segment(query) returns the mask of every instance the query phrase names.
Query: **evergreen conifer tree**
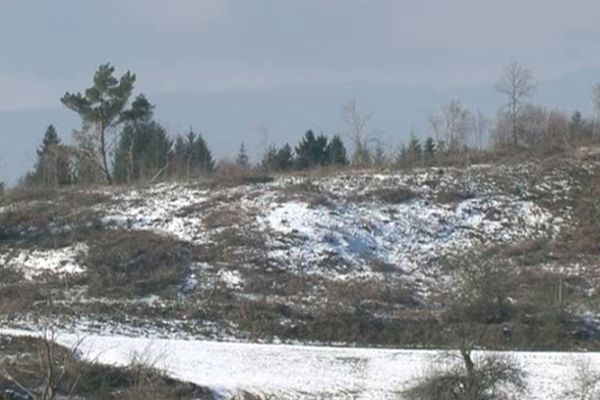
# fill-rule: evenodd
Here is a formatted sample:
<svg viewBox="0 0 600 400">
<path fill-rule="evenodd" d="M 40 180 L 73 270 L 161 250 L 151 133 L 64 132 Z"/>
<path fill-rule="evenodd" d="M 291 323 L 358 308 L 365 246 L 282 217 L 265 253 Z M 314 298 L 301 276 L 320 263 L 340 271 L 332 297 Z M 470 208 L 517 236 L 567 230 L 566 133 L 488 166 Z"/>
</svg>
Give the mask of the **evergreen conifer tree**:
<svg viewBox="0 0 600 400">
<path fill-rule="evenodd" d="M 112 128 L 120 123 L 122 114 L 132 93 L 136 77 L 128 71 L 119 79 L 114 76 L 115 68 L 108 63 L 100 66 L 94 76 L 93 85 L 82 93 L 67 93 L 61 98 L 61 102 L 68 108 L 76 112 L 85 124 L 92 125 L 93 129 L 86 130 L 83 134 L 93 135 L 98 145 L 93 147 L 99 159 L 99 165 L 108 184 L 112 184 L 113 179 L 108 163 L 108 157 L 109 145 L 108 136 Z"/>
<path fill-rule="evenodd" d="M 426 162 L 430 162 L 435 158 L 436 148 L 434 139 L 432 137 L 428 137 L 425 142 L 423 155 Z"/>
<path fill-rule="evenodd" d="M 193 167 L 198 171 L 207 173 L 213 171 L 215 167 L 215 163 L 210 150 L 207 143 L 201 134 L 197 136 L 193 146 L 192 153 Z"/>
<path fill-rule="evenodd" d="M 292 150 L 290 145 L 286 143 L 277 153 L 276 163 L 277 165 L 277 170 L 282 171 L 287 171 L 293 168 L 294 161 L 293 156 Z"/>
<path fill-rule="evenodd" d="M 44 135 L 41 146 L 37 151 L 37 160 L 33 171 L 27 175 L 25 179 L 28 184 L 40 184 L 52 186 L 64 185 L 72 182 L 72 170 L 68 147 L 62 144 L 60 139 L 53 125 L 49 125 Z"/>
<path fill-rule="evenodd" d="M 311 168 L 316 166 L 325 165 L 327 162 L 327 138 L 323 135 L 315 136 L 312 130 L 308 130 L 295 149 L 296 153 L 296 163 L 298 168 L 301 169 Z"/>
<path fill-rule="evenodd" d="M 417 165 L 421 162 L 423 155 L 422 147 L 419 139 L 413 134 L 411 134 L 411 138 L 409 143 L 408 150 L 409 162 L 411 166 Z"/>
<path fill-rule="evenodd" d="M 144 178 L 152 177 L 167 166 L 172 143 L 163 127 L 153 119 L 153 112 L 154 106 L 150 104 L 144 95 L 140 94 L 133 102 L 131 108 L 123 113 L 121 118 L 124 124 L 115 154 L 114 167 L 114 177 L 119 182 L 128 182 Z"/>
<path fill-rule="evenodd" d="M 239 149 L 238 154 L 236 158 L 236 164 L 241 167 L 245 168 L 249 167 L 249 157 L 248 157 L 246 148 L 244 143 L 242 142 Z"/>
<path fill-rule="evenodd" d="M 347 152 L 342 140 L 338 135 L 334 135 L 331 140 L 327 146 L 326 155 L 327 153 L 327 163 L 331 165 L 338 166 L 344 166 L 350 164 L 347 156 Z"/>
</svg>

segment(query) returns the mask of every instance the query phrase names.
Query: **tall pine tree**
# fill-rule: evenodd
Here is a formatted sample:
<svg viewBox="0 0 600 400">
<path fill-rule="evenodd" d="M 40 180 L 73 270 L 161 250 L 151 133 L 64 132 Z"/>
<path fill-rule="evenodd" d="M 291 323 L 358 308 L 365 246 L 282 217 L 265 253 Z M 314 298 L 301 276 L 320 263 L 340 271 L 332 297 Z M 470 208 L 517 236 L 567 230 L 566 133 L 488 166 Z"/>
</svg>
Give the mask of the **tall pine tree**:
<svg viewBox="0 0 600 400">
<path fill-rule="evenodd" d="M 153 112 L 154 106 L 150 104 L 144 95 L 140 94 L 133 102 L 131 108 L 123 113 L 121 117 L 124 125 L 115 153 L 114 168 L 114 178 L 119 182 L 129 182 L 145 178 L 151 178 L 165 169 L 168 164 L 172 143 L 163 127 L 153 119 Z"/>
<path fill-rule="evenodd" d="M 327 146 L 326 152 L 327 156 L 327 162 L 329 165 L 340 166 L 345 166 L 349 164 L 349 161 L 347 156 L 347 152 L 342 140 L 338 135 L 334 135 L 331 140 Z"/>
<path fill-rule="evenodd" d="M 238 154 L 236 158 L 236 164 L 241 167 L 245 168 L 249 167 L 249 159 L 246 148 L 244 143 L 242 142 L 239 149 Z"/>
<path fill-rule="evenodd" d="M 411 134 L 411 138 L 409 143 L 408 150 L 409 160 L 410 166 L 415 166 L 420 164 L 422 159 L 423 155 L 422 147 L 419 139 L 413 134 Z"/>
<path fill-rule="evenodd" d="M 68 147 L 63 145 L 53 125 L 49 125 L 44 135 L 41 146 L 37 151 L 37 160 L 33 171 L 26 176 L 26 182 L 29 184 L 40 184 L 50 186 L 57 186 L 72 183 L 72 170 Z"/>
<path fill-rule="evenodd" d="M 100 66 L 93 78 L 93 85 L 82 93 L 67 93 L 61 98 L 61 102 L 68 108 L 76 112 L 81 118 L 85 125 L 92 127 L 85 134 L 91 136 L 97 144 L 94 149 L 99 160 L 99 165 L 105 177 L 107 183 L 111 184 L 113 180 L 108 161 L 109 143 L 108 136 L 111 131 L 121 120 L 121 115 L 125 108 L 133 90 L 136 77 L 128 71 L 120 79 L 114 76 L 115 68 L 108 63 Z"/>
<path fill-rule="evenodd" d="M 312 130 L 308 130 L 295 149 L 296 155 L 296 166 L 300 169 L 305 169 L 327 164 L 327 138 L 323 135 L 315 136 Z"/>
<path fill-rule="evenodd" d="M 190 176 L 201 172 L 205 173 L 214 171 L 215 163 L 212 154 L 205 140 L 201 135 L 196 135 L 191 128 L 187 135 L 184 136 L 178 135 L 175 141 L 174 149 L 172 155 L 172 163 L 174 167 L 174 173 L 181 175 Z"/>
<path fill-rule="evenodd" d="M 193 158 L 195 167 L 199 172 L 208 173 L 212 172 L 215 167 L 215 163 L 210 150 L 207 143 L 201 134 L 197 136 L 194 147 Z"/>
<path fill-rule="evenodd" d="M 432 137 L 428 137 L 425 142 L 425 144 L 423 154 L 424 158 L 427 163 L 431 163 L 434 160 L 436 152 L 436 148 L 434 139 Z"/>
<path fill-rule="evenodd" d="M 286 143 L 286 144 L 279 149 L 273 146 L 270 146 L 263 156 L 262 165 L 263 169 L 270 171 L 281 172 L 288 171 L 292 169 L 294 165 L 293 151 L 290 145 Z"/>
</svg>

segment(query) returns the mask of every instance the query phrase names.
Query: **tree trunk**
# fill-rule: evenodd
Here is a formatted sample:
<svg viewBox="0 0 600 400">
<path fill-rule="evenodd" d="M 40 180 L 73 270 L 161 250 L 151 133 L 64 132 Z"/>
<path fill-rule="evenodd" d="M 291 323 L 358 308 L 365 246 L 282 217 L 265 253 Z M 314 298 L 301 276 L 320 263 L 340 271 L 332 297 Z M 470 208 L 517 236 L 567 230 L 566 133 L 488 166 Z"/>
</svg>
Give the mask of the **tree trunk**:
<svg viewBox="0 0 600 400">
<path fill-rule="evenodd" d="M 472 377 L 475 367 L 474 363 L 472 360 L 471 355 L 471 351 L 463 347 L 460 350 L 461 355 L 465 364 L 465 367 L 467 371 L 469 377 Z"/>
<path fill-rule="evenodd" d="M 106 144 L 105 135 L 105 126 L 103 122 L 101 124 L 100 140 L 101 138 L 101 150 L 103 162 L 103 167 L 105 174 L 106 179 L 108 184 L 111 185 L 112 183 L 112 179 L 108 165 L 107 158 Z"/>
</svg>

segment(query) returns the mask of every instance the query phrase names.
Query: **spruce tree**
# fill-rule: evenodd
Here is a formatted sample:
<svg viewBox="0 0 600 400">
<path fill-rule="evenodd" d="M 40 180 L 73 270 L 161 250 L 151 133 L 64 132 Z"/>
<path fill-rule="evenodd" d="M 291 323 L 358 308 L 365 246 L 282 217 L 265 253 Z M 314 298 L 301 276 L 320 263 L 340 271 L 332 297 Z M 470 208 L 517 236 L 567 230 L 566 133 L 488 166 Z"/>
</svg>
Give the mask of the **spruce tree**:
<svg viewBox="0 0 600 400">
<path fill-rule="evenodd" d="M 435 158 L 436 148 L 434 139 L 430 137 L 428 137 L 425 142 L 424 149 L 424 157 L 425 161 L 429 163 L 430 162 Z"/>
<path fill-rule="evenodd" d="M 39 184 L 55 186 L 71 183 L 72 171 L 68 148 L 62 144 L 60 139 L 53 125 L 49 125 L 44 135 L 41 146 L 37 151 L 37 160 L 33 171 L 27 175 L 25 179 L 28 184 Z"/>
<path fill-rule="evenodd" d="M 125 111 L 122 115 L 124 126 L 115 152 L 114 171 L 115 179 L 119 182 L 128 182 L 153 176 L 167 166 L 172 143 L 163 127 L 153 119 L 153 112 L 154 106 L 148 102 L 144 95 L 139 95 L 134 101 L 130 110 Z"/>
<path fill-rule="evenodd" d="M 295 149 L 296 155 L 296 162 L 297 168 L 302 169 L 311 168 L 317 166 L 325 165 L 327 162 L 327 138 L 322 134 L 317 137 L 314 134 L 312 130 L 308 130 Z"/>
<path fill-rule="evenodd" d="M 100 66 L 93 78 L 93 85 L 82 93 L 67 93 L 61 98 L 61 102 L 68 108 L 76 112 L 82 119 L 85 124 L 93 125 L 95 129 L 91 129 L 85 134 L 94 135 L 99 143 L 97 151 L 100 161 L 100 166 L 105 176 L 107 183 L 111 184 L 113 180 L 108 164 L 109 134 L 113 128 L 121 122 L 121 115 L 125 108 L 133 90 L 136 77 L 128 71 L 119 79 L 114 76 L 115 68 L 108 63 Z"/>
<path fill-rule="evenodd" d="M 410 156 L 409 155 L 409 151 L 406 145 L 403 143 L 400 147 L 400 148 L 396 156 L 395 163 L 398 167 L 406 168 L 410 161 L 409 160 Z"/>
<path fill-rule="evenodd" d="M 172 154 L 171 152 L 170 157 L 170 172 L 175 174 L 178 176 L 182 176 L 187 175 L 188 170 L 187 167 L 187 143 L 185 138 L 181 135 L 177 135 L 174 142 Z"/>
<path fill-rule="evenodd" d="M 244 143 L 242 142 L 239 149 L 238 154 L 236 158 L 236 164 L 241 167 L 245 168 L 249 167 L 249 157 L 248 157 L 246 148 Z"/>
<path fill-rule="evenodd" d="M 173 166 L 178 174 L 182 174 L 188 176 L 200 172 L 212 172 L 216 166 L 211 152 L 205 140 L 202 135 L 197 135 L 191 130 L 184 136 L 178 135 L 175 140 L 172 154 L 170 158 Z"/>
<path fill-rule="evenodd" d="M 277 170 L 282 171 L 287 171 L 292 169 L 294 161 L 293 156 L 292 149 L 290 145 L 286 143 L 277 153 L 276 163 L 277 167 Z"/>
<path fill-rule="evenodd" d="M 423 155 L 422 147 L 419 139 L 412 133 L 408 148 L 409 160 L 411 166 L 417 165 L 421 162 Z"/>
<path fill-rule="evenodd" d="M 347 156 L 347 152 L 342 140 L 338 135 L 334 135 L 328 145 L 326 150 L 327 156 L 327 161 L 329 165 L 340 166 L 345 166 L 349 164 L 349 161 Z"/>
<path fill-rule="evenodd" d="M 37 151 L 38 157 L 48 152 L 51 147 L 58 146 L 61 142 L 61 141 L 55 128 L 51 123 L 47 128 L 43 138 L 41 147 Z"/>
<path fill-rule="evenodd" d="M 294 165 L 294 161 L 292 149 L 290 145 L 286 143 L 285 145 L 278 149 L 274 146 L 270 146 L 267 150 L 263 156 L 262 163 L 262 168 L 268 171 L 272 171 L 279 172 L 287 171 L 292 169 Z"/>
<path fill-rule="evenodd" d="M 201 172 L 211 172 L 214 170 L 215 164 L 212 154 L 205 140 L 201 134 L 196 137 L 193 149 L 193 164 L 195 169 Z"/>
<path fill-rule="evenodd" d="M 278 171 L 277 160 L 278 151 L 276 147 L 271 145 L 267 149 L 263 155 L 261 163 L 263 169 L 267 171 Z"/>
<path fill-rule="evenodd" d="M 196 162 L 195 153 L 195 149 L 196 135 L 190 127 L 190 130 L 185 138 L 185 161 L 186 175 L 190 176 L 195 168 Z"/>
</svg>

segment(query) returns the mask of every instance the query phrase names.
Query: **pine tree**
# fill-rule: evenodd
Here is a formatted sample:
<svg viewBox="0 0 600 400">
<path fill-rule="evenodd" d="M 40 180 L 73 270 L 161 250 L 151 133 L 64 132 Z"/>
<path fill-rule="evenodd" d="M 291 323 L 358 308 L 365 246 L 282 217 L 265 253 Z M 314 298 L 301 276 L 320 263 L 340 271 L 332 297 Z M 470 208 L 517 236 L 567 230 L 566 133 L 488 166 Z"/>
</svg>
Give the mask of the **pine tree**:
<svg viewBox="0 0 600 400">
<path fill-rule="evenodd" d="M 48 152 L 48 150 L 52 147 L 58 146 L 61 142 L 55 128 L 52 124 L 48 126 L 43 138 L 41 147 L 37 151 L 38 157 Z"/>
<path fill-rule="evenodd" d="M 173 151 L 170 157 L 175 173 L 182 175 L 188 176 L 201 172 L 213 172 L 215 164 L 212 154 L 205 140 L 201 135 L 197 135 L 191 130 L 184 136 L 178 135 L 175 140 Z"/>
<path fill-rule="evenodd" d="M 279 149 L 274 146 L 270 146 L 267 150 L 263 156 L 262 162 L 262 166 L 264 170 L 278 172 L 287 171 L 293 169 L 294 161 L 291 146 L 287 143 Z"/>
<path fill-rule="evenodd" d="M 305 169 L 327 164 L 327 138 L 322 134 L 317 137 L 314 134 L 312 130 L 308 130 L 298 145 L 295 150 L 296 154 L 296 164 L 299 169 Z"/>
<path fill-rule="evenodd" d="M 338 135 L 334 135 L 331 140 L 327 146 L 326 153 L 327 164 L 337 166 L 345 166 L 349 164 L 349 161 L 347 156 L 347 152 L 342 140 Z"/>
<path fill-rule="evenodd" d="M 135 126 L 129 125 L 124 128 L 116 149 L 114 169 L 114 177 L 117 182 L 129 182 L 146 178 L 151 178 L 167 167 L 172 146 L 172 142 L 169 138 L 167 133 L 161 125 L 155 121 L 150 121 L 142 125 Z"/>
<path fill-rule="evenodd" d="M 277 159 L 278 151 L 275 146 L 269 146 L 263 155 L 261 164 L 263 169 L 267 171 L 278 171 Z"/>
<path fill-rule="evenodd" d="M 196 135 L 191 128 L 187 135 L 185 139 L 185 147 L 184 147 L 186 175 L 191 177 L 192 172 L 195 168 L 195 163 L 196 161 L 194 156 L 195 150 Z"/>
<path fill-rule="evenodd" d="M 236 164 L 241 167 L 245 168 L 249 167 L 249 157 L 248 157 L 246 148 L 244 143 L 242 142 L 240 146 L 238 154 L 236 158 Z"/>
<path fill-rule="evenodd" d="M 26 176 L 25 181 L 29 184 L 40 184 L 52 186 L 64 185 L 72 182 L 72 168 L 68 148 L 62 144 L 60 139 L 53 125 L 49 125 L 44 135 L 41 146 L 37 151 L 37 160 L 33 171 Z"/>
<path fill-rule="evenodd" d="M 291 146 L 286 143 L 277 153 L 277 159 L 276 157 L 277 167 L 277 171 L 287 171 L 293 168 L 294 161 Z"/>
<path fill-rule="evenodd" d="M 144 95 L 139 95 L 133 103 L 131 109 L 126 111 L 122 115 L 122 120 L 124 124 L 116 150 L 114 164 L 114 178 L 119 182 L 128 182 L 144 178 L 152 177 L 164 169 L 168 164 L 172 143 L 163 127 L 153 119 L 153 112 L 154 106 L 148 102 Z"/>
<path fill-rule="evenodd" d="M 432 137 L 428 137 L 425 142 L 424 150 L 423 155 L 426 162 L 429 163 L 435 158 L 436 150 L 435 142 L 433 138 Z"/>
<path fill-rule="evenodd" d="M 196 170 L 207 173 L 214 171 L 215 163 L 210 150 L 208 147 L 207 143 L 201 134 L 196 137 L 193 149 L 193 164 Z"/>
<path fill-rule="evenodd" d="M 422 161 L 423 153 L 420 141 L 414 134 L 411 134 L 411 138 L 409 142 L 408 151 L 410 167 L 417 165 Z"/>
<path fill-rule="evenodd" d="M 173 146 L 173 151 L 171 154 L 169 163 L 170 169 L 170 173 L 174 174 L 178 176 L 183 176 L 186 171 L 185 144 L 185 140 L 181 135 L 177 135 L 175 139 L 175 143 Z"/>
<path fill-rule="evenodd" d="M 410 161 L 409 160 L 410 156 L 409 155 L 409 151 L 406 145 L 403 143 L 400 148 L 396 156 L 395 163 L 398 167 L 404 168 L 407 167 Z"/>
<path fill-rule="evenodd" d="M 107 183 L 112 184 L 112 177 L 108 162 L 108 152 L 109 148 L 108 135 L 113 127 L 121 123 L 121 115 L 125 108 L 133 90 L 136 77 L 128 71 L 119 79 L 113 76 L 115 68 L 108 63 L 100 66 L 94 76 L 93 86 L 85 90 L 84 94 L 80 93 L 72 94 L 68 92 L 61 98 L 61 102 L 68 108 L 76 112 L 85 124 L 93 125 L 95 129 L 88 130 L 82 133 L 92 135 L 98 143 L 94 148 L 98 153 L 100 167 L 104 173 Z"/>
</svg>

